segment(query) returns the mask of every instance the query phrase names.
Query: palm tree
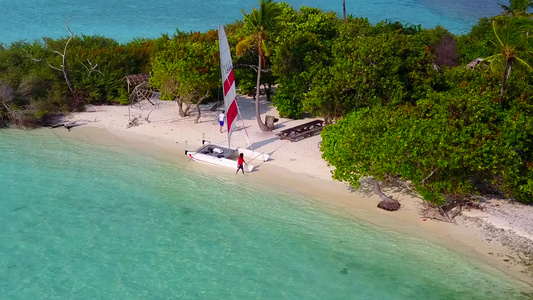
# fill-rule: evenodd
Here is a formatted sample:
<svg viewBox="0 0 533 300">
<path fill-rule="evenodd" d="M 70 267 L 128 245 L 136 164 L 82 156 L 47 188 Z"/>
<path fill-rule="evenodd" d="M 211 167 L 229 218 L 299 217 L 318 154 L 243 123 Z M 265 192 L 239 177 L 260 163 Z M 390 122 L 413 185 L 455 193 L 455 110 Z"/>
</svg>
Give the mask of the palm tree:
<svg viewBox="0 0 533 300">
<path fill-rule="evenodd" d="M 270 56 L 270 50 L 268 46 L 268 40 L 269 34 L 275 27 L 277 19 L 281 12 L 281 9 L 279 5 L 271 0 L 260 0 L 260 7 L 258 11 L 255 7 L 250 14 L 245 14 L 243 10 L 244 20 L 244 28 L 248 36 L 238 43 L 236 49 L 237 55 L 241 54 L 245 51 L 253 46 L 257 47 L 258 61 L 256 93 L 256 118 L 260 128 L 262 131 L 266 131 L 270 130 L 263 122 L 260 115 L 259 102 L 262 66 L 265 66 L 265 56 Z"/>
<path fill-rule="evenodd" d="M 533 7 L 533 1 L 531 0 L 509 0 L 509 5 L 506 5 L 498 3 L 503 10 L 503 14 L 507 16 L 524 16 L 526 17 L 531 15 L 525 11 L 529 8 Z"/>
<path fill-rule="evenodd" d="M 500 71 L 503 64 L 503 70 L 500 97 L 500 102 L 504 108 L 505 106 L 503 100 L 505 89 L 506 80 L 510 76 L 512 67 L 516 63 L 523 66 L 530 71 L 533 71 L 533 69 L 530 64 L 523 59 L 524 56 L 533 54 L 533 52 L 529 51 L 527 45 L 528 45 L 527 40 L 530 37 L 522 32 L 526 29 L 531 27 L 529 26 L 517 21 L 524 21 L 522 20 L 515 20 L 506 17 L 505 19 L 492 20 L 493 31 L 496 38 L 496 44 L 499 53 L 486 58 L 486 61 L 490 62 L 491 69 L 495 72 Z M 501 34 L 497 32 L 501 30 Z"/>
</svg>

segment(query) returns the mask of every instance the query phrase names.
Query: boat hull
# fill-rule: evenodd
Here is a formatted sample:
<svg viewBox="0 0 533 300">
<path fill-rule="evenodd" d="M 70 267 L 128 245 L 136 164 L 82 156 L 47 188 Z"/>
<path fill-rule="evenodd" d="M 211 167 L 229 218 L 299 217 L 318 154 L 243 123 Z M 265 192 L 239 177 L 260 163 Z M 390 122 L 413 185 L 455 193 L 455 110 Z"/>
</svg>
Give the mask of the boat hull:
<svg viewBox="0 0 533 300">
<path fill-rule="evenodd" d="M 206 141 L 203 141 L 203 146 L 194 151 L 185 151 L 186 155 L 195 161 L 229 168 L 236 170 L 237 168 L 237 160 L 240 153 L 243 153 L 246 161 L 256 160 L 267 161 L 270 155 L 242 148 L 229 148 L 225 146 L 210 143 Z M 254 168 L 252 164 L 245 163 L 244 167 L 244 171 L 248 172 L 252 172 Z"/>
</svg>

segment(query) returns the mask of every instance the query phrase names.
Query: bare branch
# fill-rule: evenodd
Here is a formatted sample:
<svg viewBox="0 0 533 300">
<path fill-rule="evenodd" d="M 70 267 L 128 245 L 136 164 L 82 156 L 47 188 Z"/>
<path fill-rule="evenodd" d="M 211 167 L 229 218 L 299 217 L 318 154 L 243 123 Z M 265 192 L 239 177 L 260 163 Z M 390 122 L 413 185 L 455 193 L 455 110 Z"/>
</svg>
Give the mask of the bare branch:
<svg viewBox="0 0 533 300">
<path fill-rule="evenodd" d="M 4 103 L 4 107 L 6 102 L 10 102 L 14 99 L 15 95 L 14 91 L 11 85 L 8 84 L 1 81 L 0 82 L 0 103 Z"/>
<path fill-rule="evenodd" d="M 153 108 L 148 114 L 145 119 L 148 123 L 150 123 L 149 119 L 150 115 L 156 108 Z"/>
<path fill-rule="evenodd" d="M 427 180 L 432 176 L 434 175 L 434 173 L 439 169 L 437 166 L 437 168 L 433 170 L 430 174 L 423 179 L 422 179 L 420 183 L 422 184 L 420 185 L 424 185 Z"/>
<path fill-rule="evenodd" d="M 57 67 L 53 65 L 44 59 L 36 59 L 32 57 L 32 56 L 27 50 L 23 49 L 33 61 L 38 62 L 42 62 L 46 63 L 49 67 L 55 70 L 62 72 L 64 78 L 69 90 L 72 94 L 74 94 L 74 90 L 71 83 L 69 78 L 68 73 L 66 62 L 66 54 L 68 47 L 69 43 L 70 43 L 74 36 L 73 32 L 71 31 L 69 26 L 69 22 L 67 20 L 66 24 L 67 32 L 68 30 L 70 36 L 69 38 L 65 43 L 65 45 L 62 53 L 56 50 L 52 50 L 52 53 L 54 53 L 60 56 L 61 56 L 62 60 L 60 67 Z"/>
<path fill-rule="evenodd" d="M 30 52 L 25 49 L 21 47 L 22 51 L 24 51 L 27 55 L 27 57 L 36 62 L 43 62 L 43 60 L 34 58 L 31 54 Z"/>
<path fill-rule="evenodd" d="M 96 64 L 93 66 L 91 61 L 88 59 L 87 58 L 88 65 L 89 63 L 90 68 L 88 67 L 83 63 L 78 61 L 80 64 L 86 68 L 88 72 L 88 76 L 89 76 L 94 72 L 101 73 L 99 74 L 104 75 L 101 71 L 96 69 L 98 66 L 98 64 Z"/>
<path fill-rule="evenodd" d="M 67 30 L 69 33 L 72 38 L 74 35 L 70 28 L 69 23 L 70 25 L 70 21 L 68 20 L 65 22 Z"/>
<path fill-rule="evenodd" d="M 445 222 L 451 223 L 455 223 L 455 221 L 439 206 L 426 202 L 424 202 L 422 207 L 420 209 L 420 213 L 422 217 Z"/>
<path fill-rule="evenodd" d="M 252 69 L 255 73 L 256 71 L 257 73 L 258 67 L 254 65 L 242 64 L 237 64 L 239 65 L 235 65 L 235 67 L 243 67 Z M 271 68 L 262 68 L 261 72 L 263 73 L 267 73 L 271 71 Z"/>
<path fill-rule="evenodd" d="M 44 60 L 41 61 L 41 60 L 38 61 L 44 62 L 51 68 L 56 70 L 58 71 L 62 71 L 62 69 L 56 67 L 49 63 L 48 61 Z"/>
</svg>

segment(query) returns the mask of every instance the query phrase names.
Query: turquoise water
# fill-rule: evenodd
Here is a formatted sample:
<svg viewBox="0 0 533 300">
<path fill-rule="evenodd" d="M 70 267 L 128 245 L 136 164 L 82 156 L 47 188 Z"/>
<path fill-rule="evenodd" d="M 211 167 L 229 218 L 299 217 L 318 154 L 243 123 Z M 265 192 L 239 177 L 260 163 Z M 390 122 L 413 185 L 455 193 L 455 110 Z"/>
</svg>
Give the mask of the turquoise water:
<svg viewBox="0 0 533 300">
<path fill-rule="evenodd" d="M 48 131 L 4 131 L 0 132 L 0 293 L 2 299 L 523 299 L 520 288 L 507 279 L 478 268 L 460 256 L 428 242 L 365 224 L 326 209 L 295 193 L 274 187 L 251 187 L 243 177 L 231 175 L 219 178 L 166 163 L 132 152 L 62 140 Z"/>
<path fill-rule="evenodd" d="M 0 0 L 1 13 L 0 20 L 0 43 L 7 44 L 20 40 L 35 40 L 44 36 L 56 38 L 66 36 L 65 21 L 69 20 L 71 28 L 76 34 L 95 35 L 103 35 L 125 42 L 137 37 L 157 37 L 164 33 L 174 33 L 177 28 L 183 31 L 203 31 L 217 28 L 218 23 L 224 24 L 233 22 L 238 19 L 242 20 L 241 8 L 248 12 L 258 4 L 258 0 L 204 0 L 200 2 L 188 0 L 154 0 L 149 2 L 138 0 L 121 1 L 95 0 Z M 479 18 L 499 14 L 500 10 L 496 0 L 380 0 L 376 1 L 356 0 L 346 0 L 347 13 L 360 17 L 367 17 L 372 23 L 385 19 L 432 27 L 440 24 L 454 33 L 467 32 Z M 327 11 L 334 11 L 342 15 L 342 0 L 287 0 L 286 2 L 297 8 L 304 6 L 317 7 Z"/>
</svg>

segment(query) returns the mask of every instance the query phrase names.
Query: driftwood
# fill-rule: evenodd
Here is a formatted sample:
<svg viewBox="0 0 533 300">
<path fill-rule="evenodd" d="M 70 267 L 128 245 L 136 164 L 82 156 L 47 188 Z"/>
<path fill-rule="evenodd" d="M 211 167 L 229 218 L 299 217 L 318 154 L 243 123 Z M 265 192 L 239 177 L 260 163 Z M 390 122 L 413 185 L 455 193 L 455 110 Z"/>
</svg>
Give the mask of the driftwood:
<svg viewBox="0 0 533 300">
<path fill-rule="evenodd" d="M 149 119 L 150 115 L 155 109 L 154 107 L 148 114 L 145 119 L 148 123 L 150 123 Z"/>
<path fill-rule="evenodd" d="M 140 116 L 138 117 L 133 117 L 133 119 L 131 119 L 128 123 L 127 128 L 132 128 L 130 127 L 138 126 L 139 124 L 139 119 L 142 117 Z"/>
<path fill-rule="evenodd" d="M 452 223 L 456 224 L 455 218 L 462 210 L 462 206 L 456 206 L 449 209 L 444 208 L 441 206 L 439 206 L 425 202 L 424 202 L 423 206 L 420 211 L 423 218 L 427 218 L 445 222 Z"/>
<path fill-rule="evenodd" d="M 382 199 L 377 206 L 378 207 L 385 210 L 390 211 L 394 211 L 398 210 L 401 206 L 401 204 L 396 200 L 386 195 L 382 192 L 380 187 L 378 183 L 375 183 L 375 193 L 379 195 L 381 199 Z"/>
<path fill-rule="evenodd" d="M 63 127 L 65 124 L 65 122 L 63 122 L 61 123 L 52 124 L 51 127 L 52 128 Z"/>
<path fill-rule="evenodd" d="M 51 128 L 64 127 L 70 131 L 71 128 L 84 125 L 87 125 L 87 122 L 83 122 L 76 121 L 72 122 L 64 122 L 58 123 L 51 125 Z"/>
<path fill-rule="evenodd" d="M 88 123 L 82 122 L 78 122 L 77 121 L 73 122 L 67 123 L 63 126 L 68 129 L 69 132 L 71 128 L 79 126 L 85 125 Z"/>
<path fill-rule="evenodd" d="M 139 117 L 133 117 L 132 119 L 130 108 L 128 108 L 128 120 L 127 128 L 132 128 L 130 127 L 138 126 L 139 124 L 139 120 L 141 119 L 142 115 L 137 116 Z M 148 120 L 149 116 L 149 113 L 148 116 L 146 118 L 147 122 L 150 123 Z"/>
</svg>

